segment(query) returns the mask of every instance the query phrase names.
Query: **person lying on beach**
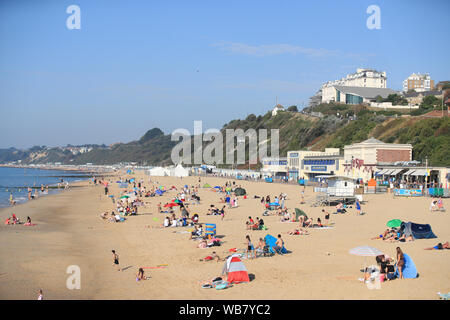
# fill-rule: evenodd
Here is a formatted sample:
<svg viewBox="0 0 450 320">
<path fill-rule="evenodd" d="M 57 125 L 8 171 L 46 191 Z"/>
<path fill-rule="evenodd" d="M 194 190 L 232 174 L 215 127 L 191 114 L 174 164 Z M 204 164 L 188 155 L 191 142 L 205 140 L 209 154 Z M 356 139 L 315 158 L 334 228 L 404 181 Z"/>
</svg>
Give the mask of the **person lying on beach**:
<svg viewBox="0 0 450 320">
<path fill-rule="evenodd" d="M 450 245 L 448 241 L 444 243 L 439 243 L 435 246 L 433 247 L 423 249 L 425 250 L 435 250 L 450 249 Z"/>
<path fill-rule="evenodd" d="M 379 235 L 380 236 L 378 236 L 371 238 L 371 240 L 375 240 L 379 239 L 384 240 L 388 238 L 392 235 L 392 230 L 390 229 L 386 229 L 384 233 Z"/>
<path fill-rule="evenodd" d="M 286 222 L 290 221 L 291 217 L 289 213 L 287 212 L 285 212 L 283 216 L 280 220 L 282 222 Z"/>
<path fill-rule="evenodd" d="M 205 237 L 203 237 L 201 241 L 198 243 L 197 247 L 203 249 L 207 248 L 208 246 L 208 245 L 207 241 Z"/>
<path fill-rule="evenodd" d="M 308 231 L 301 228 L 297 228 L 299 229 L 295 229 L 292 231 L 287 232 L 288 235 L 309 235 Z"/>
<path fill-rule="evenodd" d="M 226 259 L 221 259 L 214 250 L 211 255 L 204 258 L 203 259 L 199 259 L 199 261 L 204 261 L 204 262 L 216 260 L 216 262 L 223 261 Z"/>
</svg>

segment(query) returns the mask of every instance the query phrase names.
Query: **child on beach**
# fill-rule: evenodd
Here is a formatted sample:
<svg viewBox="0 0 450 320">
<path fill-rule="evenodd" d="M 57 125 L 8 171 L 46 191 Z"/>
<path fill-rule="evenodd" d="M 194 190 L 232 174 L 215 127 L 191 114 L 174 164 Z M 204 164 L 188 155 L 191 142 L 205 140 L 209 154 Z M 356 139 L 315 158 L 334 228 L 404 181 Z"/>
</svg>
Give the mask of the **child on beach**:
<svg viewBox="0 0 450 320">
<path fill-rule="evenodd" d="M 37 300 L 43 300 L 43 292 L 41 288 L 38 292 L 38 296 Z"/>
<path fill-rule="evenodd" d="M 147 277 L 144 276 L 144 272 L 143 268 L 139 268 L 138 273 L 136 276 L 136 281 L 145 280 L 147 280 Z"/>
</svg>

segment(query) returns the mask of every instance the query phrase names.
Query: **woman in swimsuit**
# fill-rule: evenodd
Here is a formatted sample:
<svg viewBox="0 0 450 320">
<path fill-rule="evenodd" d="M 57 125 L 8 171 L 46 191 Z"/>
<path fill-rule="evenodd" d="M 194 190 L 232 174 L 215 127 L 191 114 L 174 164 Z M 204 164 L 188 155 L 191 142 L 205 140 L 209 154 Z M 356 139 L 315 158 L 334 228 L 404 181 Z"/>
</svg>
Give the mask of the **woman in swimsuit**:
<svg viewBox="0 0 450 320">
<path fill-rule="evenodd" d="M 450 245 L 448 241 L 444 243 L 439 243 L 435 246 L 430 248 L 426 248 L 423 250 L 435 250 L 450 249 Z"/>
<path fill-rule="evenodd" d="M 402 251 L 400 247 L 398 247 L 396 248 L 397 254 L 397 264 L 399 275 L 399 279 L 403 279 L 403 277 L 402 270 L 405 263 L 404 258 L 403 252 Z"/>
</svg>

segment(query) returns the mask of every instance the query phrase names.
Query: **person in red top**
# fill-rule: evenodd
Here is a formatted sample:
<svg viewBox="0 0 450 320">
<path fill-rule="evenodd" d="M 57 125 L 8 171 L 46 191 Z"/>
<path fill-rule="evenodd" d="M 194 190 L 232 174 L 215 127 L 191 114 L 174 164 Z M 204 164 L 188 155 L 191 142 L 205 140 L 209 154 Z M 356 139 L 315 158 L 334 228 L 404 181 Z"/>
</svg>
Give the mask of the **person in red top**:
<svg viewBox="0 0 450 320">
<path fill-rule="evenodd" d="M 249 221 L 246 222 L 247 228 L 247 230 L 251 230 L 252 226 L 255 224 L 253 218 L 252 220 L 251 216 L 247 217 L 249 218 Z"/>
</svg>

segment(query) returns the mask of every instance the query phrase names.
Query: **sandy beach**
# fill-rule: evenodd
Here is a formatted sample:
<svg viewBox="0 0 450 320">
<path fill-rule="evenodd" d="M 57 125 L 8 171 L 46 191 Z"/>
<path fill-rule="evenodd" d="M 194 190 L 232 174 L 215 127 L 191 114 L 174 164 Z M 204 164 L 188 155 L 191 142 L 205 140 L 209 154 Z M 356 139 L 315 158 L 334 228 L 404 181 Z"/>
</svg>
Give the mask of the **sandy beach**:
<svg viewBox="0 0 450 320">
<path fill-rule="evenodd" d="M 129 217 L 123 223 L 111 223 L 100 219 L 100 213 L 115 210 L 115 205 L 104 193 L 103 186 L 80 182 L 81 188 L 75 188 L 53 195 L 39 198 L 17 206 L 0 210 L 1 225 L 0 230 L 0 299 L 36 299 L 38 290 L 43 289 L 45 299 L 236 299 L 240 300 L 267 299 L 438 299 L 437 292 L 450 293 L 450 250 L 438 250 L 428 251 L 423 249 L 450 240 L 449 212 L 430 213 L 429 208 L 430 198 L 396 198 L 391 194 L 365 194 L 363 208 L 365 215 L 357 216 L 354 207 L 345 215 L 331 215 L 330 221 L 334 228 L 320 230 L 312 229 L 308 236 L 288 236 L 287 232 L 297 227 L 298 223 L 281 223 L 278 216 L 263 216 L 268 231 L 247 231 L 245 224 L 247 216 L 262 217 L 263 208 L 259 199 L 254 199 L 253 195 L 273 197 L 282 193 L 288 194 L 286 205 L 289 209 L 300 208 L 313 218 L 323 218 L 322 207 L 310 207 L 316 196 L 311 186 L 306 188 L 305 196 L 306 204 L 299 205 L 301 186 L 233 180 L 247 190 L 248 199 L 239 198 L 239 208 L 227 209 L 224 221 L 218 216 L 206 216 L 210 203 L 219 207 L 221 195 L 208 189 L 200 188 L 201 205 L 189 205 L 190 214 L 199 213 L 201 223 L 217 223 L 217 234 L 224 236 L 222 246 L 204 249 L 197 248 L 198 241 L 189 240 L 189 233 L 179 233 L 192 227 L 159 228 L 166 214 L 157 213 L 157 204 L 169 202 L 178 192 L 170 191 L 159 197 L 143 198 L 147 207 L 139 207 L 139 215 Z M 243 261 L 254 279 L 249 283 L 235 285 L 225 290 L 201 289 L 199 281 L 211 279 L 221 274 L 223 262 L 202 262 L 198 260 L 215 251 L 224 258 L 230 248 L 245 248 L 245 237 L 248 233 L 255 244 L 267 234 L 282 234 L 286 247 L 292 253 Z M 381 283 L 381 289 L 370 290 L 364 283 L 358 281 L 365 258 L 348 254 L 349 249 L 363 245 L 374 246 L 394 258 L 397 245 L 413 259 L 420 276 L 416 279 L 397 280 Z M 390 243 L 370 239 L 385 231 L 387 220 L 398 219 L 431 225 L 438 238 L 402 243 Z M 199 177 L 176 178 L 170 177 L 151 177 L 156 186 L 171 186 L 198 185 Z M 81 268 L 81 289 L 68 290 L 66 268 L 74 264 Z M 31 217 L 36 226 L 4 225 L 4 220 L 14 212 L 21 220 Z M 168 263 L 168 268 L 146 270 L 149 280 L 136 282 L 135 277 L 140 266 L 150 267 Z M 222 185 L 231 179 L 208 177 L 201 177 L 201 184 Z M 117 250 L 123 271 L 119 272 L 113 267 L 111 249 Z M 110 193 L 117 196 L 121 193 L 115 178 L 111 178 Z M 133 177 L 144 180 L 144 185 L 150 188 L 149 177 L 138 171 Z M 375 259 L 368 256 L 367 261 L 374 265 Z M 449 201 L 444 199 L 444 206 L 449 207 Z M 328 212 L 334 212 L 333 207 L 327 207 Z"/>
</svg>

